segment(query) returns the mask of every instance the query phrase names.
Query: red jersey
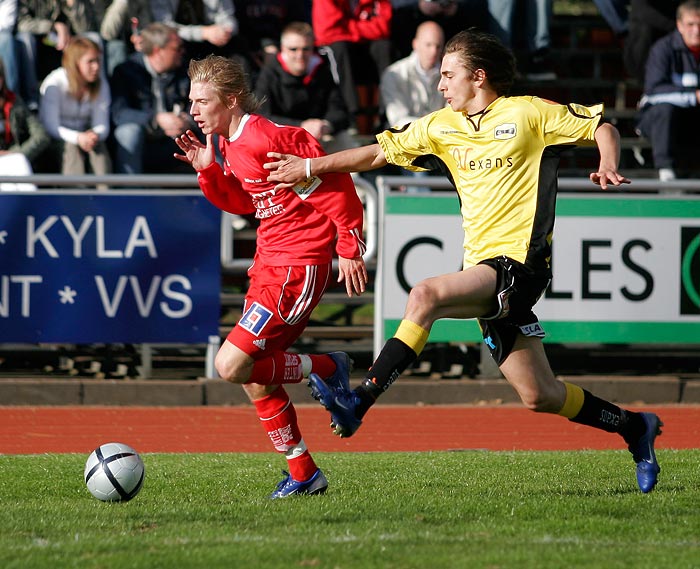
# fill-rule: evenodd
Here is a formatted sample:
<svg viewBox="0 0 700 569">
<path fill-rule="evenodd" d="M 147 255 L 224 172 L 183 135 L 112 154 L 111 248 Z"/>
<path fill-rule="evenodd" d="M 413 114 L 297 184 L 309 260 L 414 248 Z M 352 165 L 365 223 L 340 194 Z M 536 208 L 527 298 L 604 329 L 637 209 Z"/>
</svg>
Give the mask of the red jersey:
<svg viewBox="0 0 700 569">
<path fill-rule="evenodd" d="M 309 157 L 322 156 L 324 152 L 317 140 L 302 128 L 276 124 L 259 115 L 248 114 L 243 117 L 235 134 L 228 139 L 220 137 L 219 144 L 224 163 L 224 170 L 216 163 L 198 172 L 199 185 L 207 199 L 217 207 L 230 213 L 245 214 L 254 213 L 261 223 L 257 231 L 257 255 L 261 255 L 267 264 L 276 266 L 327 263 L 332 259 L 335 236 L 337 255 L 347 258 L 360 257 L 366 251 L 362 238 L 363 208 L 350 175 L 345 173 L 332 173 L 316 176 L 291 188 L 274 190 L 275 183 L 267 182 L 269 172 L 262 167 L 269 159 L 266 154 L 271 151 Z"/>
<path fill-rule="evenodd" d="M 391 38 L 392 4 L 390 0 L 356 0 L 352 2 L 348 0 L 313 0 L 312 5 L 312 23 L 316 45 L 324 46 L 341 41 L 356 43 Z"/>
</svg>

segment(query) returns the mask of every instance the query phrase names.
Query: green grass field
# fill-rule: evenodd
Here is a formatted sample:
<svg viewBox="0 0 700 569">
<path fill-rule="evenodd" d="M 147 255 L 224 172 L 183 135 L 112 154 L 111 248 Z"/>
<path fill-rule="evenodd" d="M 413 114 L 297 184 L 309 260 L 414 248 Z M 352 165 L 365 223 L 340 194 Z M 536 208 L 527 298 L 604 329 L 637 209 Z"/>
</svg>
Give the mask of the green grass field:
<svg viewBox="0 0 700 569">
<path fill-rule="evenodd" d="M 147 473 L 142 493 L 128 503 L 102 503 L 90 496 L 81 478 L 87 455 L 0 456 L 0 565 L 3 569 L 82 568 L 391 568 L 620 568 L 700 568 L 700 450 L 660 451 L 661 480 L 656 490 L 646 496 L 637 491 L 630 454 L 620 451 L 538 452 L 323 453 L 314 455 L 331 482 L 327 495 L 272 501 L 266 498 L 280 478 L 283 458 L 269 454 L 144 454 Z"/>
</svg>

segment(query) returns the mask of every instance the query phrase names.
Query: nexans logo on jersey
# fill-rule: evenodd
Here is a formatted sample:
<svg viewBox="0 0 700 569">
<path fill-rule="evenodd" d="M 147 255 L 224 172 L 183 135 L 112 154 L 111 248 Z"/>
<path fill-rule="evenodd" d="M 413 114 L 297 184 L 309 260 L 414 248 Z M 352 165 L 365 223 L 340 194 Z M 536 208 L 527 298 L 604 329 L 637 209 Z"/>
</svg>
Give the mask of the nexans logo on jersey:
<svg viewBox="0 0 700 569">
<path fill-rule="evenodd" d="M 249 308 L 245 312 L 239 321 L 238 325 L 252 334 L 258 337 L 272 317 L 273 313 L 269 310 L 257 302 L 253 302 Z"/>
</svg>

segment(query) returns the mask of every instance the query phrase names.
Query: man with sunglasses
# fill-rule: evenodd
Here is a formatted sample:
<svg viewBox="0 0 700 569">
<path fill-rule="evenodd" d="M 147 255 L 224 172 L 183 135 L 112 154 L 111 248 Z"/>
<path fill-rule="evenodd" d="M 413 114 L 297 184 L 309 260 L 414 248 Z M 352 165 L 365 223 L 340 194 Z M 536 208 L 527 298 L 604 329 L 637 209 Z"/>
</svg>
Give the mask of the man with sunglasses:
<svg viewBox="0 0 700 569">
<path fill-rule="evenodd" d="M 263 102 L 258 112 L 278 124 L 302 127 L 319 141 L 327 140 L 349 126 L 349 116 L 339 89 L 334 81 L 327 61 L 315 51 L 312 26 L 304 22 L 292 22 L 285 27 L 280 37 L 280 50 L 275 59 L 263 68 L 257 81 L 255 91 L 257 98 Z"/>
</svg>

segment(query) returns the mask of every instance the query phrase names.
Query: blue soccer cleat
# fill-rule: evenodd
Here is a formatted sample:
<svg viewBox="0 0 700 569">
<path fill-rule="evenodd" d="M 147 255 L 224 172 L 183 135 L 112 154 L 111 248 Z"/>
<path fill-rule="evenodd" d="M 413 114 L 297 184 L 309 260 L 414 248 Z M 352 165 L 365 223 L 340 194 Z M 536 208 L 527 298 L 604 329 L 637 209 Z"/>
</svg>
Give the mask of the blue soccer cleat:
<svg viewBox="0 0 700 569">
<path fill-rule="evenodd" d="M 655 455 L 654 444 L 656 437 L 662 433 L 660 427 L 664 425 L 656 414 L 644 412 L 640 414 L 646 426 L 646 432 L 639 438 L 637 442 L 629 445 L 629 449 L 636 464 L 636 475 L 639 488 L 644 493 L 650 492 L 656 485 L 660 469 Z"/>
<path fill-rule="evenodd" d="M 332 352 L 328 354 L 336 364 L 336 371 L 329 377 L 325 378 L 325 382 L 330 388 L 335 389 L 341 388 L 342 389 L 348 391 L 350 390 L 349 379 L 350 373 L 353 367 L 353 361 L 347 353 L 338 351 L 340 352 Z"/>
<path fill-rule="evenodd" d="M 318 469 L 311 478 L 306 481 L 301 482 L 293 479 L 289 473 L 285 471 L 281 471 L 286 477 L 278 483 L 276 490 L 269 496 L 272 499 L 284 498 L 295 495 L 313 495 L 322 494 L 327 490 L 328 482 L 322 471 Z"/>
<path fill-rule="evenodd" d="M 362 422 L 356 415 L 356 409 L 360 402 L 359 398 L 352 390 L 341 388 L 332 388 L 316 374 L 310 374 L 308 384 L 311 390 L 312 396 L 317 400 L 330 412 L 332 421 L 331 423 L 334 433 L 342 438 L 346 438 L 352 436 L 360 426 Z"/>
</svg>

